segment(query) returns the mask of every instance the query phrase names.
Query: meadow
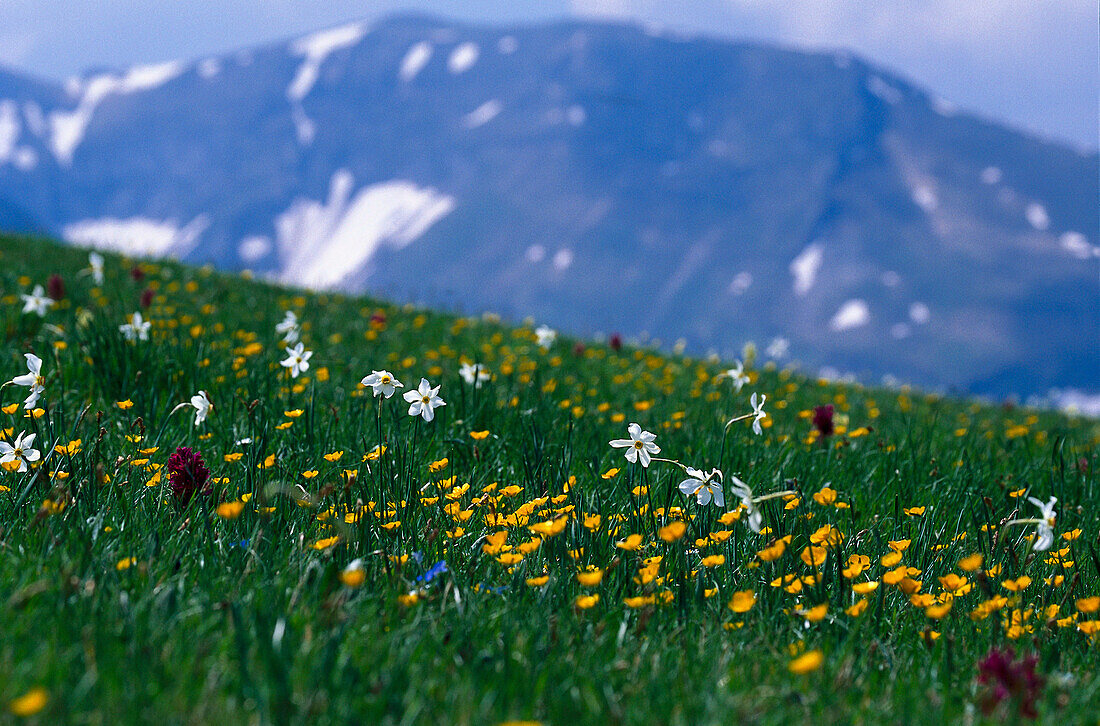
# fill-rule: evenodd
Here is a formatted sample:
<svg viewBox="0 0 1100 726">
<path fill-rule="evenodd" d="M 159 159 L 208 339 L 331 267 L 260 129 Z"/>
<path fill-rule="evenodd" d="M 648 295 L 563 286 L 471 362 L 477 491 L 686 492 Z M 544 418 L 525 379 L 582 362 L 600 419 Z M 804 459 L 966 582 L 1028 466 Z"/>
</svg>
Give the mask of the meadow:
<svg viewBox="0 0 1100 726">
<path fill-rule="evenodd" d="M 40 239 L 0 236 L 0 323 L 3 327 L 0 501 L 0 722 L 56 724 L 353 723 L 998 723 L 1030 720 L 1096 724 L 1100 706 L 1099 422 L 1058 413 L 819 380 L 758 361 L 748 349 L 743 367 L 624 343 L 573 340 L 533 324 L 509 325 L 492 316 L 460 317 L 363 298 L 286 289 L 206 269 L 105 255 L 99 270 L 87 252 Z"/>
</svg>

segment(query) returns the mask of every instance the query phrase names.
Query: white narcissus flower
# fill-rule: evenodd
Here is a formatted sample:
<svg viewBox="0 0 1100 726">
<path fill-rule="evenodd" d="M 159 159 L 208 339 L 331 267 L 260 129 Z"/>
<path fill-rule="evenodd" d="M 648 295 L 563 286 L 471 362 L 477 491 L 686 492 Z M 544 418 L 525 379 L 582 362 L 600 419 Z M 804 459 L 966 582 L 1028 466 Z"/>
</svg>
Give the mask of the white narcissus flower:
<svg viewBox="0 0 1100 726">
<path fill-rule="evenodd" d="M 24 303 L 23 314 L 34 312 L 41 317 L 45 316 L 53 301 L 46 295 L 42 285 L 36 285 L 30 294 L 21 294 Z"/>
<path fill-rule="evenodd" d="M 736 359 L 734 367 L 723 372 L 721 375 L 730 379 L 736 392 L 740 392 L 744 384 L 749 382 L 749 377 L 744 373 L 744 369 L 742 361 Z"/>
<path fill-rule="evenodd" d="M 94 284 L 97 286 L 102 287 L 104 283 L 104 259 L 102 255 L 96 252 L 90 252 L 88 257 L 90 269 Z"/>
<path fill-rule="evenodd" d="M 24 403 L 24 409 L 29 410 L 33 408 L 44 391 L 45 380 L 41 373 L 42 360 L 34 354 L 25 354 L 28 369 L 28 373 L 12 379 L 11 383 L 16 385 L 29 387 L 29 394 Z"/>
<path fill-rule="evenodd" d="M 544 349 L 549 349 L 556 339 L 557 332 L 548 326 L 543 325 L 535 330 L 536 340 L 537 344 Z"/>
<path fill-rule="evenodd" d="M 760 533 L 763 519 L 760 510 L 756 508 L 753 499 L 753 494 L 750 487 L 744 482 L 734 475 L 731 479 L 731 493 L 740 499 L 741 506 L 746 510 L 747 519 L 746 524 L 754 533 Z"/>
<path fill-rule="evenodd" d="M 625 457 L 632 463 L 640 463 L 644 467 L 648 467 L 651 461 L 651 455 L 660 453 L 660 447 L 655 444 L 656 435 L 650 432 L 642 430 L 639 424 L 631 423 L 628 427 L 628 434 L 630 438 L 613 440 L 609 443 L 613 448 L 626 448 Z"/>
<path fill-rule="evenodd" d="M 201 425 L 205 420 L 209 413 L 213 409 L 213 405 L 204 390 L 200 390 L 198 393 L 191 397 L 190 404 L 196 409 L 195 426 Z"/>
<path fill-rule="evenodd" d="M 696 496 L 697 504 L 701 506 L 706 506 L 713 500 L 716 506 L 725 507 L 724 493 L 722 487 L 722 472 L 715 468 L 708 474 L 688 466 L 686 470 L 689 478 L 684 480 L 678 485 L 681 492 L 686 496 Z"/>
<path fill-rule="evenodd" d="M 298 342 L 300 333 L 299 322 L 296 315 L 293 311 L 287 310 L 284 319 L 276 325 L 276 332 L 284 336 L 283 342 L 288 345 Z"/>
<path fill-rule="evenodd" d="M 1028 497 L 1028 501 L 1037 506 L 1040 510 L 1042 521 L 1037 524 L 1037 539 L 1033 546 L 1035 551 L 1048 551 L 1054 541 L 1054 532 L 1053 527 L 1056 517 L 1055 506 L 1058 500 L 1053 496 L 1045 503 L 1034 497 Z"/>
<path fill-rule="evenodd" d="M 380 395 L 388 398 L 393 395 L 397 387 L 403 387 L 403 384 L 398 380 L 389 372 L 385 370 L 380 371 L 376 370 L 361 380 L 362 385 L 373 388 L 373 394 L 376 398 Z"/>
<path fill-rule="evenodd" d="M 404 393 L 403 398 L 410 403 L 408 414 L 412 416 L 421 416 L 425 422 L 430 422 L 435 418 L 434 409 L 447 404 L 438 394 L 441 386 L 432 387 L 426 378 L 422 378 L 418 388 Z"/>
<path fill-rule="evenodd" d="M 288 346 L 284 349 L 289 357 L 285 360 L 281 361 L 281 365 L 289 369 L 293 378 L 297 378 L 303 372 L 309 369 L 309 360 L 313 353 L 304 349 L 304 343 L 299 342 L 294 348 Z"/>
<path fill-rule="evenodd" d="M 759 394 L 759 401 L 758 395 L 755 391 L 750 398 L 750 403 L 753 408 L 752 414 L 754 418 L 752 425 L 752 429 L 756 435 L 762 435 L 762 430 L 760 421 L 768 415 L 764 410 L 764 406 L 766 399 L 766 394 Z"/>
<path fill-rule="evenodd" d="M 480 388 L 482 383 L 491 379 L 491 375 L 487 369 L 482 365 L 477 363 L 471 364 L 467 363 L 463 363 L 460 369 L 460 375 L 467 384 L 472 385 L 476 388 Z"/>
<path fill-rule="evenodd" d="M 131 317 L 129 322 L 120 326 L 119 329 L 128 341 L 134 341 L 138 340 L 145 341 L 149 340 L 149 330 L 151 326 L 151 322 L 143 320 L 142 316 L 140 312 L 135 312 Z"/>
<path fill-rule="evenodd" d="M 40 452 L 32 447 L 37 434 L 27 434 L 23 432 L 18 436 L 13 444 L 0 440 L 0 464 L 6 465 L 18 461 L 19 465 L 16 471 L 21 472 L 27 471 L 29 464 L 39 460 L 41 456 Z"/>
</svg>

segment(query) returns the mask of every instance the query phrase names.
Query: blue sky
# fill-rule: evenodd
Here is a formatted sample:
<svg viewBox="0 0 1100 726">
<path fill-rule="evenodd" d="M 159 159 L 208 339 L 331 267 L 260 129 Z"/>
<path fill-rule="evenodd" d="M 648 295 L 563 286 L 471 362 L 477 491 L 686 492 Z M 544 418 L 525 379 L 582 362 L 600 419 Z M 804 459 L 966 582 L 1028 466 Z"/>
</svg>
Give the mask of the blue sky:
<svg viewBox="0 0 1100 726">
<path fill-rule="evenodd" d="M 470 21 L 508 24 L 576 16 L 657 23 L 685 31 L 769 41 L 801 47 L 845 47 L 903 74 L 962 107 L 1037 133 L 1093 149 L 1097 147 L 1099 86 L 1097 0 L 669 0 L 304 0 L 0 0 L 0 64 L 59 79 L 89 69 L 197 57 L 294 35 L 351 19 L 376 17 L 396 11 L 415 11 Z"/>
</svg>

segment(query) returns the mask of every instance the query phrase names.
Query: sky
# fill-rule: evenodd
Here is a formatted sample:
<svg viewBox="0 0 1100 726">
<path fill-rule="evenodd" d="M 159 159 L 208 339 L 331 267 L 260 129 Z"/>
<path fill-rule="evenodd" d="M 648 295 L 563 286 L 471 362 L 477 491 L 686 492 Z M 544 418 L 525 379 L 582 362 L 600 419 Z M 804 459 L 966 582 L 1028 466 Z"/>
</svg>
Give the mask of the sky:
<svg viewBox="0 0 1100 726">
<path fill-rule="evenodd" d="M 1090 149 L 1097 148 L 1100 88 L 1100 42 L 1097 30 L 1098 0 L 371 0 L 0 0 L 0 64 L 58 80 L 93 69 L 117 68 L 181 58 L 195 58 L 301 34 L 349 20 L 377 18 L 392 12 L 416 12 L 488 24 L 510 24 L 579 17 L 661 24 L 678 31 L 812 48 L 845 48 L 896 71 L 961 107 L 1043 136 Z"/>
</svg>

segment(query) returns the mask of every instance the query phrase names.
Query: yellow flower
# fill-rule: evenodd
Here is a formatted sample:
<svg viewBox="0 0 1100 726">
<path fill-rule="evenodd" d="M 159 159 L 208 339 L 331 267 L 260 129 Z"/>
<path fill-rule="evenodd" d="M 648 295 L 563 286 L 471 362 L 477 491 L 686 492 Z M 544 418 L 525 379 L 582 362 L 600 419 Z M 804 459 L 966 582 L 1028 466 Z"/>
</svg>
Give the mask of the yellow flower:
<svg viewBox="0 0 1100 726">
<path fill-rule="evenodd" d="M 820 668 L 824 660 L 823 653 L 819 650 L 811 650 L 794 659 L 788 664 L 788 668 L 791 673 L 798 674 L 806 674 L 814 671 Z"/>
<path fill-rule="evenodd" d="M 879 586 L 879 581 L 870 581 L 866 582 L 856 583 L 852 585 L 852 590 L 859 595 L 865 595 L 875 591 Z"/>
<path fill-rule="evenodd" d="M 340 539 L 339 535 L 334 537 L 326 538 L 319 540 L 311 545 L 310 546 L 312 549 L 320 551 L 333 547 Z"/>
<path fill-rule="evenodd" d="M 686 524 L 681 521 L 674 521 L 667 525 L 662 527 L 658 530 L 658 534 L 661 539 L 669 544 L 677 541 L 683 537 L 686 531 Z"/>
<path fill-rule="evenodd" d="M 359 560 L 355 560 L 343 569 L 340 574 L 339 578 L 343 584 L 349 587 L 358 587 L 362 585 L 365 580 L 365 573 Z"/>
<path fill-rule="evenodd" d="M 1084 613 L 1093 613 L 1100 610 L 1100 596 L 1095 596 L 1093 597 L 1077 599 L 1076 603 L 1076 607 L 1079 612 Z"/>
<path fill-rule="evenodd" d="M 487 438 L 491 433 L 487 430 L 483 430 L 481 431 L 473 431 L 469 434 L 472 439 L 477 440 L 483 440 Z"/>
<path fill-rule="evenodd" d="M 1001 583 L 1004 588 L 1012 592 L 1019 592 L 1027 588 L 1031 583 L 1031 578 L 1025 575 L 1015 579 L 1006 579 Z"/>
<path fill-rule="evenodd" d="M 623 540 L 617 542 L 615 546 L 620 549 L 627 551 L 636 551 L 643 541 L 643 537 L 638 534 L 630 534 Z"/>
<path fill-rule="evenodd" d="M 226 454 L 223 458 L 226 463 L 233 463 L 238 461 L 243 457 L 243 453 L 239 452 L 234 453 Z"/>
<path fill-rule="evenodd" d="M 341 450 L 325 454 L 323 458 L 327 461 L 333 463 L 339 461 L 345 452 Z"/>
<path fill-rule="evenodd" d="M 582 585 L 588 587 L 592 587 L 600 584 L 604 573 L 602 569 L 591 567 L 586 570 L 576 573 L 576 580 Z"/>
<path fill-rule="evenodd" d="M 915 507 L 905 508 L 904 507 L 903 511 L 907 516 L 916 517 L 922 516 L 926 512 L 926 507 L 922 506 Z"/>
<path fill-rule="evenodd" d="M 136 563 L 136 558 L 131 557 L 127 557 L 120 560 L 116 563 L 116 570 L 121 571 L 128 569 Z"/>
<path fill-rule="evenodd" d="M 48 701 L 48 695 L 45 689 L 41 688 L 34 688 L 23 695 L 13 700 L 9 704 L 9 709 L 15 716 L 26 717 L 31 716 L 41 711 L 46 705 Z"/>
<path fill-rule="evenodd" d="M 614 477 L 619 473 L 620 469 L 618 468 L 611 468 L 603 474 L 601 476 L 602 479 L 606 480 L 610 479 Z"/>
<path fill-rule="evenodd" d="M 578 596 L 575 601 L 575 606 L 579 609 L 583 610 L 588 609 L 596 605 L 599 601 L 600 596 L 597 592 L 596 594 Z"/>
<path fill-rule="evenodd" d="M 447 467 L 449 463 L 449 459 L 445 457 L 429 464 L 429 471 L 433 473 L 441 471 Z"/>
<path fill-rule="evenodd" d="M 738 591 L 734 593 L 732 598 L 728 604 L 729 609 L 736 613 L 744 613 L 749 611 L 754 605 L 756 601 L 754 590 L 750 590 Z"/>
<path fill-rule="evenodd" d="M 316 477 L 320 473 L 316 470 L 308 470 L 302 472 L 302 476 L 307 479 L 311 479 Z"/>
<path fill-rule="evenodd" d="M 725 555 L 721 554 L 716 554 L 703 558 L 702 563 L 703 567 L 710 568 L 721 566 L 725 563 Z"/>
<path fill-rule="evenodd" d="M 301 409 L 295 409 L 293 410 L 283 412 L 285 416 L 289 418 L 298 418 L 305 412 Z"/>
<path fill-rule="evenodd" d="M 846 614 L 851 617 L 858 617 L 865 611 L 868 606 L 868 600 L 864 598 L 859 600 L 851 606 L 845 609 Z"/>
<path fill-rule="evenodd" d="M 549 581 L 549 574 L 544 574 L 544 575 L 528 578 L 524 582 L 530 587 L 540 587 L 544 585 Z"/>
<path fill-rule="evenodd" d="M 238 518 L 244 509 L 245 503 L 241 501 L 234 501 L 220 504 L 217 508 L 217 512 L 218 516 L 227 519 L 234 519 Z"/>
<path fill-rule="evenodd" d="M 122 410 L 127 410 L 133 407 L 133 402 L 129 399 L 125 399 L 127 400 L 120 401 L 116 403 L 117 407 Z"/>
<path fill-rule="evenodd" d="M 372 451 L 364 455 L 363 461 L 371 461 L 378 460 L 386 451 L 388 447 L 381 445 L 375 447 Z"/>
<path fill-rule="evenodd" d="M 814 501 L 821 505 L 829 505 L 836 501 L 837 497 L 837 491 L 827 486 L 825 486 L 813 495 Z"/>
<path fill-rule="evenodd" d="M 807 622 L 818 622 L 825 618 L 828 610 L 828 603 L 822 603 L 806 611 L 799 611 L 799 613 Z"/>
<path fill-rule="evenodd" d="M 975 572 L 981 568 L 983 560 L 983 555 L 980 553 L 974 553 L 959 560 L 958 567 L 964 571 L 971 572 Z"/>
</svg>

